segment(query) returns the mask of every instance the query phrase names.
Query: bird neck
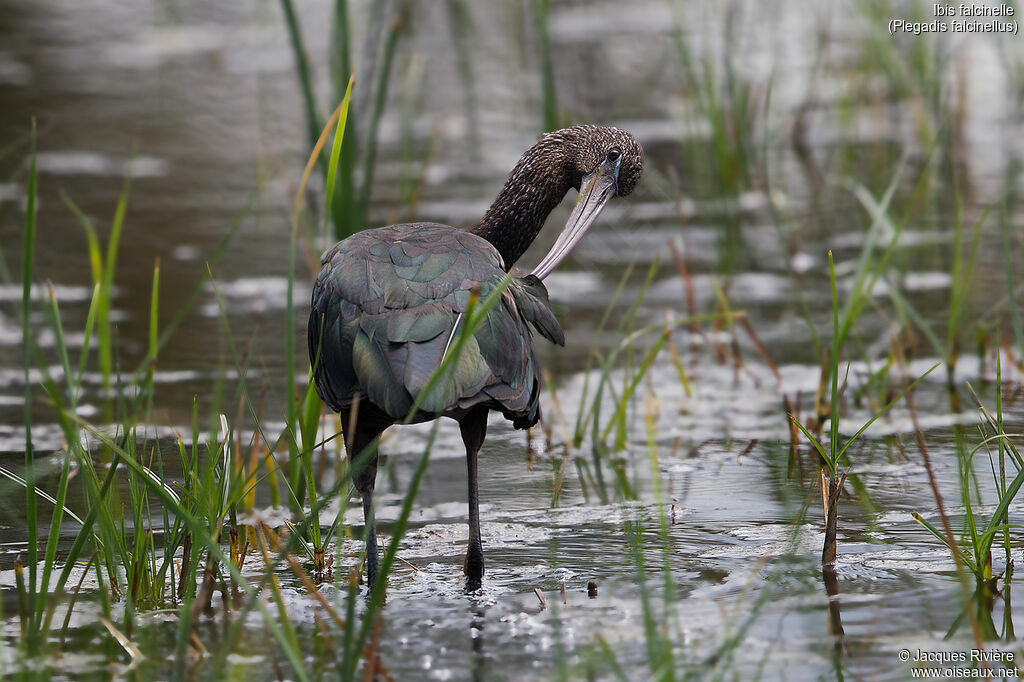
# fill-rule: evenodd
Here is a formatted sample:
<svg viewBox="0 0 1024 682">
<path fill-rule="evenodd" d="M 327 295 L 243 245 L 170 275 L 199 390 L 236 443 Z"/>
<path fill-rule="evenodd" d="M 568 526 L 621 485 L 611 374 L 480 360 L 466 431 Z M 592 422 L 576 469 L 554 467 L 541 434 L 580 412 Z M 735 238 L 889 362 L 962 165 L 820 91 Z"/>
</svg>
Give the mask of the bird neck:
<svg viewBox="0 0 1024 682">
<path fill-rule="evenodd" d="M 505 185 L 482 219 L 467 230 L 488 240 L 502 256 L 506 270 L 510 270 L 537 237 L 550 213 L 561 201 L 572 185 L 570 176 L 566 171 L 561 145 L 552 144 L 543 138 L 540 142 L 526 152 L 509 176 Z"/>
</svg>

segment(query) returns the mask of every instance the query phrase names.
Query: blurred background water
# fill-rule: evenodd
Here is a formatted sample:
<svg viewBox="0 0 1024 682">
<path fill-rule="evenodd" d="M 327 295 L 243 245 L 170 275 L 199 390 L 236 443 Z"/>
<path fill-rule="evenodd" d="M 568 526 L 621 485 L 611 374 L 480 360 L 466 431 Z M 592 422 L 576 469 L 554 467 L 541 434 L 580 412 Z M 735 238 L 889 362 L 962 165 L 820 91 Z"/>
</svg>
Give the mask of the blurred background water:
<svg viewBox="0 0 1024 682">
<path fill-rule="evenodd" d="M 911 509 L 933 517 L 935 505 L 904 406 L 882 420 L 850 457 L 859 482 L 841 511 L 839 572 L 844 638 L 837 639 L 817 560 L 821 531 L 814 458 L 806 452 L 794 468 L 783 395 L 808 413 L 820 378 L 818 334 L 830 339 L 831 311 L 826 252 L 835 252 L 841 297 L 849 289 L 865 241 L 878 238 L 877 259 L 892 237 L 872 207 L 907 223 L 856 332 L 860 354 L 845 380 L 862 392 L 842 430 L 851 435 L 878 404 L 869 399 L 877 370 L 905 352 L 915 378 L 940 357 L 925 330 L 944 339 L 954 279 L 955 226 L 984 222 L 958 336 L 957 397 L 951 400 L 943 367 L 925 382 L 916 402 L 944 493 L 958 501 L 957 428 L 979 441 L 967 380 L 992 404 L 995 351 L 1004 345 L 1005 411 L 1017 425 L 1021 411 L 1008 308 L 1006 247 L 1015 273 L 1023 250 L 1019 165 L 1024 149 L 1024 51 L 1016 35 L 888 35 L 888 17 L 930 17 L 931 5 L 897 2 L 446 2 L 349 2 L 354 45 L 355 109 L 366 121 L 380 49 L 373 30 L 401 20 L 378 136 L 366 226 L 417 219 L 465 226 L 481 216 L 519 155 L 553 122 L 612 124 L 633 131 L 649 156 L 644 182 L 631 199 L 614 205 L 548 285 L 568 338 L 565 350 L 537 343 L 558 400 L 544 404 L 556 444 L 575 419 L 590 350 L 610 351 L 622 337 L 597 325 L 624 271 L 635 263 L 614 316 L 621 319 L 641 292 L 649 264 L 662 263 L 636 313 L 643 324 L 690 312 L 715 312 L 718 285 L 766 346 L 779 375 L 740 327 L 673 335 L 694 390 L 687 395 L 667 354 L 660 355 L 644 385 L 657 400 L 658 469 L 673 507 L 667 574 L 680 599 L 665 619 L 678 627 L 684 669 L 699 676 L 721 670 L 715 648 L 730 636 L 743 637 L 724 668 L 738 677 L 904 679 L 897 648 L 962 647 L 972 642 L 966 625 L 944 640 L 963 608 L 950 554 L 912 520 Z M 161 325 L 183 307 L 195 283 L 207 281 L 197 305 L 160 354 L 151 436 L 188 432 L 194 395 L 205 413 L 235 378 L 223 323 L 244 351 L 247 380 L 265 397 L 267 414 L 285 414 L 289 212 L 310 147 L 292 46 L 278 2 L 0 0 L 0 451 L 5 465 L 16 469 L 24 451 L 19 281 L 28 135 L 33 118 L 38 128 L 39 212 L 36 282 L 53 282 L 66 329 L 83 329 L 92 288 L 85 232 L 63 197 L 69 197 L 105 236 L 127 178 L 131 184 L 116 277 L 116 343 L 120 367 L 135 368 L 147 354 L 151 272 L 161 263 Z M 523 435 L 495 420 L 481 457 L 488 578 L 484 593 L 469 599 L 459 592 L 465 488 L 457 430 L 444 426 L 401 555 L 415 567 L 396 570 L 385 616 L 382 659 L 396 679 L 521 679 L 612 674 L 598 652 L 600 636 L 629 671 L 645 659 L 639 583 L 622 527 L 633 518 L 648 522 L 650 547 L 658 546 L 642 406 L 630 411 L 631 435 L 616 464 L 636 490 L 603 501 L 572 465 L 555 503 L 561 447 L 528 458 Z M 334 2 L 313 0 L 296 3 L 321 113 L 331 110 Z M 412 428 L 390 439 L 391 475 L 380 482 L 383 520 L 394 517 L 426 432 Z M 302 241 L 294 295 L 299 381 L 305 383 L 305 319 L 312 273 L 306 263 L 327 245 L 318 238 Z M 14 501 L 0 505 L 0 570 L 24 544 L 23 508 Z M 44 452 L 62 448 L 62 434 L 44 401 L 37 402 L 32 439 Z M 238 668 L 269 679 L 256 624 Z M 293 580 L 295 612 L 305 639 L 317 637 L 301 584 Z M 41 312 L 31 320 L 45 362 L 56 364 L 53 335 Z M 536 263 L 569 213 L 563 205 L 523 262 Z M 79 412 L 100 419 L 101 378 L 93 371 Z M 212 273 L 206 267 L 235 220 L 241 227 Z M 649 573 L 661 594 L 660 555 L 651 549 Z M 107 653 L 74 664 L 95 672 Z M 549 594 L 549 608 L 541 611 L 533 588 Z M 598 600 L 584 595 L 591 579 L 601 586 Z M 82 643 L 106 635 L 82 626 Z M 585 444 L 569 461 L 591 457 Z M 2 495 L 21 500 L 13 484 Z"/>
</svg>

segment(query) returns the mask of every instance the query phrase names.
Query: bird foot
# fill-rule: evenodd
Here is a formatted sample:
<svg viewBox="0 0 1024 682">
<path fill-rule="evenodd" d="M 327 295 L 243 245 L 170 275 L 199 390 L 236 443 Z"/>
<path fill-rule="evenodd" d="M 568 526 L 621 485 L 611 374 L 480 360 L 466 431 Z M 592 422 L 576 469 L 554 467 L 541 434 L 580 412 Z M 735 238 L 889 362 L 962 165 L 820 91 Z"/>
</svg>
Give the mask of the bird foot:
<svg viewBox="0 0 1024 682">
<path fill-rule="evenodd" d="M 484 563 L 482 551 L 473 552 L 472 550 L 467 553 L 464 563 L 464 573 L 466 577 L 467 591 L 472 591 L 481 588 L 484 572 Z"/>
</svg>

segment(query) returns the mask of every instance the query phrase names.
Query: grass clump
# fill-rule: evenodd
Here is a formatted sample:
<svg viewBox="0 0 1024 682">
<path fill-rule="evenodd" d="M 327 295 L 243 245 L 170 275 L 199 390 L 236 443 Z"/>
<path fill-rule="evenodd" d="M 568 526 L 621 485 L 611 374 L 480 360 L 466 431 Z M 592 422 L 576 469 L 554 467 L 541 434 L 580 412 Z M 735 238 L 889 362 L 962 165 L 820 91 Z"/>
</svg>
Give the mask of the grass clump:
<svg viewBox="0 0 1024 682">
<path fill-rule="evenodd" d="M 792 421 L 811 444 L 821 459 L 822 468 L 821 477 L 822 497 L 825 514 L 825 535 L 822 554 L 822 564 L 829 564 L 835 562 L 838 524 L 838 504 L 847 475 L 841 469 L 841 465 L 849 466 L 849 459 L 844 457 L 848 449 L 874 422 L 888 411 L 939 365 L 935 364 L 926 372 L 911 383 L 897 396 L 861 426 L 853 436 L 841 443 L 839 431 L 840 409 L 840 390 L 839 386 L 840 360 L 843 336 L 841 327 L 833 257 L 830 250 L 828 254 L 832 301 L 833 325 L 833 344 L 827 374 L 830 378 L 830 398 L 828 416 L 829 436 L 827 446 L 820 441 L 795 415 L 789 415 Z M 853 300 L 848 309 L 855 309 L 864 305 Z M 861 289 L 862 296 L 867 294 Z"/>
<path fill-rule="evenodd" d="M 343 101 L 351 78 L 358 76 L 361 83 L 366 84 L 344 123 L 343 135 L 347 141 L 335 162 L 329 162 L 317 153 L 316 160 L 331 200 L 325 207 L 325 226 L 331 227 L 322 236 L 339 240 L 365 228 L 372 194 L 380 122 L 385 109 L 396 51 L 412 19 L 413 4 L 407 0 L 396 3 L 381 2 L 372 4 L 367 26 L 358 28 L 353 26 L 351 9 L 347 0 L 335 0 L 333 13 L 330 67 L 333 90 L 330 101 Z M 281 0 L 303 99 L 310 147 L 314 147 L 324 127 L 314 83 L 313 69 L 307 56 L 307 49 L 292 0 Z M 365 62 L 358 66 L 352 55 L 357 49 L 366 56 Z M 357 36 L 362 36 L 362 44 L 357 41 Z"/>
<path fill-rule="evenodd" d="M 290 390 L 285 429 L 277 438 L 267 435 L 261 412 L 250 398 L 243 357 L 236 346 L 216 285 L 212 286 L 220 309 L 224 335 L 238 381 L 234 398 L 241 410 L 233 425 L 222 412 L 215 416 L 220 427 L 215 438 L 202 435 L 198 400 L 193 400 L 191 434 L 174 439 L 181 470 L 173 471 L 153 419 L 162 336 L 159 321 L 161 270 L 158 262 L 153 270 L 146 358 L 135 375 L 122 374 L 114 338 L 108 398 L 115 417 L 102 427 L 79 416 L 89 352 L 103 310 L 111 311 L 115 278 L 103 276 L 94 285 L 77 368 L 69 351 L 59 303 L 51 288 L 45 311 L 56 341 L 61 373 L 50 373 L 29 324 L 33 306 L 36 174 L 33 155 L 30 159 L 28 212 L 24 229 L 23 314 L 26 452 L 24 476 L 5 468 L 0 472 L 26 491 L 28 555 L 14 563 L 22 663 L 50 654 L 67 633 L 72 612 L 90 608 L 79 595 L 88 575 L 94 585 L 85 589 L 100 610 L 103 628 L 134 665 L 164 671 L 163 655 L 151 648 L 138 617 L 153 610 L 176 612 L 174 672 L 179 679 L 191 674 L 190 657 L 205 654 L 204 633 L 217 628 L 218 649 L 207 667 L 220 675 L 229 664 L 227 656 L 238 648 L 250 612 L 257 611 L 274 645 L 270 656 L 287 664 L 296 679 L 312 678 L 299 630 L 288 615 L 288 597 L 281 589 L 279 573 L 288 570 L 309 588 L 310 598 L 328 617 L 321 634 L 341 645 L 331 649 L 326 662 L 343 680 L 388 673 L 376 656 L 384 591 L 406 528 L 436 433 L 432 432 L 407 490 L 378 574 L 379 579 L 362 609 L 357 580 L 338 570 L 336 585 L 346 600 L 341 611 L 318 593 L 317 582 L 335 579 L 325 558 L 327 544 L 337 537 L 352 486 L 352 475 L 367 459 L 365 452 L 331 484 L 320 488 L 313 464 L 321 412 L 320 402 L 311 386 Z M 39 486 L 40 463 L 32 444 L 32 407 L 38 404 L 28 375 L 39 368 L 44 373 L 43 388 L 68 445 L 57 454 L 59 470 L 54 496 Z M 493 307 L 500 304 L 507 280 L 481 300 L 474 296 L 450 349 L 418 398 L 410 414 L 438 386 Z M 289 454 L 280 482 L 297 512 L 285 533 L 275 529 L 255 507 L 256 491 L 276 480 L 278 469 L 274 453 L 287 447 Z M 348 101 L 346 96 L 329 123 L 336 130 L 331 159 L 339 159 Z M 326 505 L 339 500 L 341 513 L 325 531 L 321 518 Z M 217 593 L 227 618 L 212 627 L 202 619 L 217 606 Z M 69 493 L 81 490 L 86 510 L 70 509 Z M 291 251 L 293 265 L 301 205 L 296 208 Z M 310 556 L 311 574 L 294 556 L 304 551 Z M 252 434 L 244 434 L 246 418 L 254 425 Z M 68 524 L 75 525 L 68 546 Z M 64 595 L 78 581 L 69 601 Z M 53 506 L 49 517 L 40 505 Z"/>
</svg>

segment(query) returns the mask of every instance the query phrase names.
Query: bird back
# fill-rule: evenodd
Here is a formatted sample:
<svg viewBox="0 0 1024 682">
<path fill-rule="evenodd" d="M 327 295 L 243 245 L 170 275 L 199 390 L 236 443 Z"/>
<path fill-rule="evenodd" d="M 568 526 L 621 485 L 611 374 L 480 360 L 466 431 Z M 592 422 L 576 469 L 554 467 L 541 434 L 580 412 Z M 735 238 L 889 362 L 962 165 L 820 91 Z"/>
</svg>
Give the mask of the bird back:
<svg viewBox="0 0 1024 682">
<path fill-rule="evenodd" d="M 357 396 L 368 400 L 395 421 L 404 420 L 457 335 L 474 292 L 484 299 L 507 278 L 500 255 L 486 239 L 449 226 L 417 222 L 358 232 L 326 252 L 313 290 L 308 339 L 317 391 L 331 409 L 339 411 L 350 406 Z M 539 418 L 540 373 L 533 349 L 530 325 L 554 343 L 564 344 L 564 334 L 550 307 L 545 287 L 534 277 L 512 280 L 474 334 L 467 339 L 453 366 L 427 396 L 423 394 L 414 422 L 442 415 L 459 417 L 475 405 L 485 404 L 504 413 L 519 429 L 534 425 Z"/>
</svg>

